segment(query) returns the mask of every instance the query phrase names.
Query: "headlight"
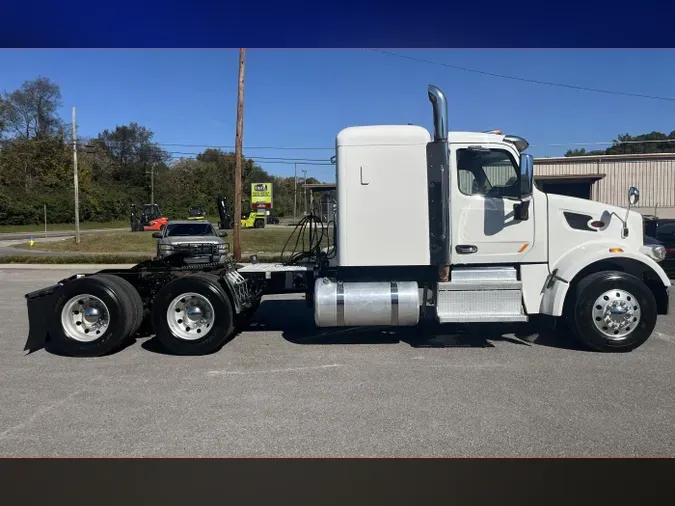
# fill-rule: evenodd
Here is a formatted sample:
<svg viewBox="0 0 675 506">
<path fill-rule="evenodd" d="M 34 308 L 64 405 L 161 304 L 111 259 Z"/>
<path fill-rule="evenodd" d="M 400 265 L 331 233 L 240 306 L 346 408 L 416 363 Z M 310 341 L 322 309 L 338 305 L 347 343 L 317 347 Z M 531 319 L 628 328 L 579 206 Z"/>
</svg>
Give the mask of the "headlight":
<svg viewBox="0 0 675 506">
<path fill-rule="evenodd" d="M 660 262 L 664 260 L 666 256 L 666 250 L 664 246 L 660 245 L 646 245 L 641 247 L 641 252 L 643 253 L 657 262 Z"/>
<path fill-rule="evenodd" d="M 164 245 L 159 245 L 159 250 L 162 251 L 172 251 L 174 250 L 174 246 L 172 245 L 162 244 Z"/>
</svg>

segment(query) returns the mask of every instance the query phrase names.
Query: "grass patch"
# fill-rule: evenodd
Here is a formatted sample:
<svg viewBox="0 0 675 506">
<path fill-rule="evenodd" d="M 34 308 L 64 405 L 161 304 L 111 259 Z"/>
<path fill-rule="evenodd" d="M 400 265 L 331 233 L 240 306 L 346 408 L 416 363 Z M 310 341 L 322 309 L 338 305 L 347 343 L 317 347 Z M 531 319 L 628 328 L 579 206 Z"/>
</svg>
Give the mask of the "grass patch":
<svg viewBox="0 0 675 506">
<path fill-rule="evenodd" d="M 149 255 L 136 255 L 130 256 L 126 255 L 102 254 L 97 254 L 93 255 L 79 255 L 57 256 L 40 256 L 18 255 L 0 255 L 0 264 L 137 264 L 152 257 Z"/>
<path fill-rule="evenodd" d="M 33 233 L 37 236 L 42 233 L 44 233 L 44 224 L 40 225 L 0 225 L 0 233 Z M 129 227 L 129 220 L 118 220 L 120 221 L 102 222 L 92 222 L 80 223 L 80 229 L 83 230 L 115 228 Z M 74 231 L 75 227 L 74 223 L 67 223 L 63 224 L 47 224 L 47 231 Z"/>
<path fill-rule="evenodd" d="M 152 232 L 133 232 L 121 231 L 81 236 L 81 243 L 76 246 L 74 238 L 51 242 L 38 242 L 31 248 L 27 242 L 12 246 L 14 248 L 56 252 L 81 253 L 126 254 L 155 255 L 157 240 L 152 237 Z M 252 254 L 257 254 L 260 259 L 272 259 L 277 260 L 286 241 L 293 235 L 284 255 L 284 259 L 288 258 L 294 247 L 298 234 L 293 232 L 293 227 L 271 228 L 259 229 L 242 229 L 241 234 L 241 242 L 242 256 L 246 257 Z M 302 250 L 307 247 L 310 240 L 306 231 L 304 241 L 300 241 L 297 250 Z M 232 252 L 233 231 L 227 231 L 229 236 L 224 239 L 229 243 Z M 323 240 L 322 247 L 328 246 L 327 240 Z"/>
<path fill-rule="evenodd" d="M 32 247 L 26 242 L 11 247 L 20 249 L 46 251 L 76 253 L 138 253 L 152 255 L 156 252 L 156 239 L 151 238 L 151 232 L 118 232 L 109 232 L 98 234 L 83 235 L 78 246 L 73 238 L 50 242 L 38 242 Z"/>
</svg>

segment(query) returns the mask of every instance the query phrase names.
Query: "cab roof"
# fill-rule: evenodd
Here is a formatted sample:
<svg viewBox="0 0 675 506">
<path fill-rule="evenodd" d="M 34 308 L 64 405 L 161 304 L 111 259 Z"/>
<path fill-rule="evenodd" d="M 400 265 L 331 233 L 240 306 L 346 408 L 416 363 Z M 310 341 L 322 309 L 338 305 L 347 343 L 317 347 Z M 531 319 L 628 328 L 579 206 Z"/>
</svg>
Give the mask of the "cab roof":
<svg viewBox="0 0 675 506">
<path fill-rule="evenodd" d="M 428 130 L 420 126 L 412 125 L 375 125 L 373 126 L 358 126 L 345 128 L 336 136 L 336 146 L 382 145 L 410 145 L 425 144 L 433 140 Z M 503 134 L 484 132 L 467 132 L 449 131 L 448 136 L 448 143 L 471 143 L 482 144 L 503 142 L 505 137 Z"/>
</svg>

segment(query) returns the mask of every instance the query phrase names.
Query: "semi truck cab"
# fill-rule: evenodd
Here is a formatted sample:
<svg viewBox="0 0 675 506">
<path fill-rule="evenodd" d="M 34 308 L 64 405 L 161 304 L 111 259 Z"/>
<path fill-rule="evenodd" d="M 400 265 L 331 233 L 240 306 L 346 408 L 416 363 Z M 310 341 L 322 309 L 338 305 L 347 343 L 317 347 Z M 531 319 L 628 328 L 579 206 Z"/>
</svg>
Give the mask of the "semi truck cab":
<svg viewBox="0 0 675 506">
<path fill-rule="evenodd" d="M 627 209 L 587 200 L 541 192 L 534 183 L 532 155 L 526 153 L 528 142 L 523 138 L 498 132 L 448 132 L 447 100 L 440 89 L 431 85 L 428 91 L 434 118 L 434 135 L 421 126 L 407 125 L 362 126 L 343 129 L 336 138 L 336 175 L 338 202 L 336 275 L 361 273 L 366 277 L 374 269 L 426 287 L 419 301 L 421 306 L 432 305 L 439 323 L 500 321 L 523 322 L 536 315 L 563 317 L 591 347 L 604 350 L 626 349 L 647 338 L 656 323 L 656 315 L 667 313 L 670 281 L 658 263 L 666 256 L 662 246 L 643 244 L 643 216 L 629 208 L 639 200 L 639 189 L 628 188 Z M 347 324 L 349 319 L 337 318 L 335 296 L 315 297 L 315 309 L 318 325 Z M 401 202 L 391 219 L 381 223 L 368 210 L 374 202 Z M 316 292 L 334 293 L 331 279 L 317 281 Z M 436 268 L 437 277 L 431 283 L 421 275 L 429 265 Z M 355 298 L 355 304 L 368 304 L 368 300 Z M 365 324 L 358 318 L 351 323 Z M 412 297 L 410 314 L 414 314 Z"/>
<path fill-rule="evenodd" d="M 313 214 L 302 219 L 296 227 L 297 239 L 309 237 L 307 251 L 292 251 L 287 262 L 238 264 L 230 259 L 221 264 L 185 265 L 177 258 L 144 261 L 131 269 L 106 270 L 90 275 L 77 275 L 27 295 L 30 330 L 25 349 L 33 351 L 46 343 L 63 353 L 82 355 L 101 355 L 117 348 L 144 327 L 171 351 L 181 354 L 207 354 L 216 350 L 250 319 L 265 294 L 304 292 L 318 327 L 372 326 L 414 326 L 427 319 L 442 324 L 516 323 L 544 319 L 567 326 L 589 348 L 603 352 L 627 352 L 641 346 L 654 331 L 658 315 L 668 314 L 670 281 L 659 263 L 666 256 L 662 245 L 644 242 L 642 215 L 630 209 L 639 201 L 639 189 L 628 187 L 626 209 L 588 200 L 544 193 L 534 185 L 533 162 L 526 139 L 501 132 L 449 132 L 447 102 L 443 92 L 432 84 L 427 90 L 433 113 L 433 132 L 415 125 L 349 126 L 336 136 L 337 219 L 330 232 Z M 387 221 L 372 211 L 373 206 L 394 203 Z M 222 224 L 226 221 L 224 199 L 218 198 Z M 248 215 L 255 227 L 256 213 Z M 322 248 L 324 238 L 331 246 Z"/>
</svg>

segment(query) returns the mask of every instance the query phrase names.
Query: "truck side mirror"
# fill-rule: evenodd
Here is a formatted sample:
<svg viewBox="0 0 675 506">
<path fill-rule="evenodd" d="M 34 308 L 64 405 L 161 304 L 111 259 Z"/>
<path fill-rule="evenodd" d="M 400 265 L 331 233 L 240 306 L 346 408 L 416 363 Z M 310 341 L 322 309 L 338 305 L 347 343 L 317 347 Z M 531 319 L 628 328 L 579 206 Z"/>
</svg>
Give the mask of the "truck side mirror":
<svg viewBox="0 0 675 506">
<path fill-rule="evenodd" d="M 162 232 L 153 232 L 152 237 L 157 239 L 161 239 L 162 237 Z"/>
<path fill-rule="evenodd" d="M 622 238 L 626 238 L 629 233 L 628 224 L 628 220 L 631 207 L 636 204 L 639 200 L 640 193 L 638 189 L 632 186 L 628 191 L 628 204 L 626 212 L 626 218 L 625 218 L 622 230 Z"/>
<path fill-rule="evenodd" d="M 533 155 L 522 153 L 520 156 L 520 198 L 524 199 L 531 196 L 533 192 L 533 187 L 534 183 L 533 178 Z"/>
<path fill-rule="evenodd" d="M 520 157 L 520 195 L 519 195 L 521 202 L 514 205 L 514 219 L 518 221 L 525 221 L 529 219 L 529 209 L 531 201 L 530 198 L 533 192 L 533 159 L 532 155 L 523 153 Z"/>
<path fill-rule="evenodd" d="M 634 205 L 639 201 L 640 195 L 638 188 L 634 187 L 630 187 L 628 191 L 628 200 L 630 204 L 630 205 Z"/>
</svg>

